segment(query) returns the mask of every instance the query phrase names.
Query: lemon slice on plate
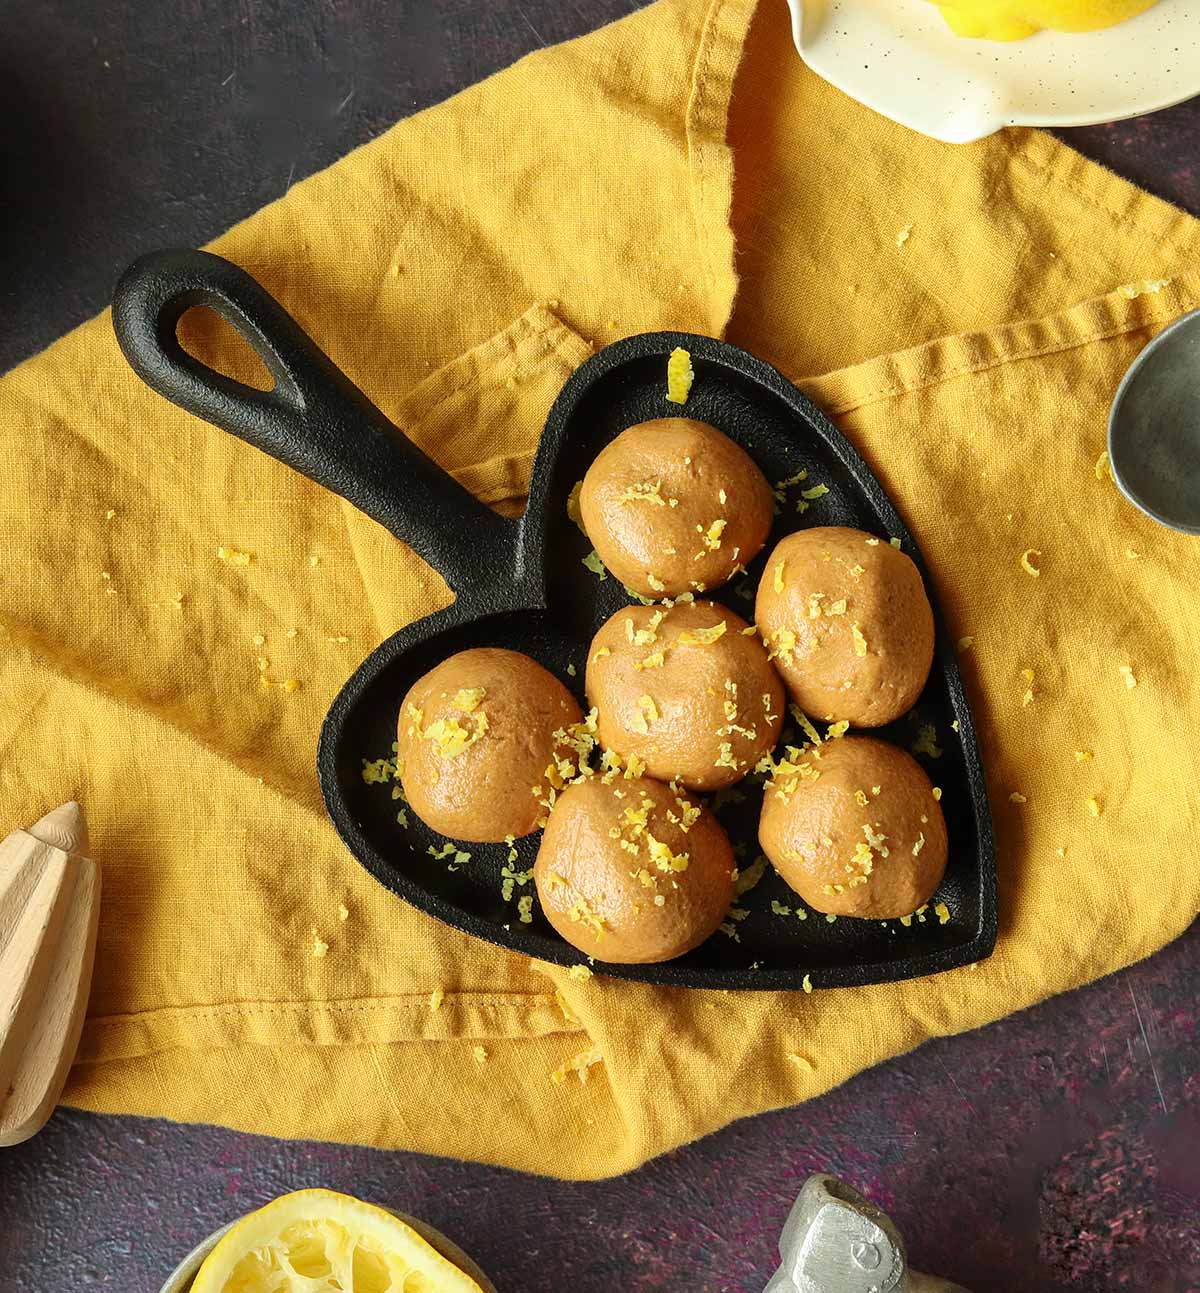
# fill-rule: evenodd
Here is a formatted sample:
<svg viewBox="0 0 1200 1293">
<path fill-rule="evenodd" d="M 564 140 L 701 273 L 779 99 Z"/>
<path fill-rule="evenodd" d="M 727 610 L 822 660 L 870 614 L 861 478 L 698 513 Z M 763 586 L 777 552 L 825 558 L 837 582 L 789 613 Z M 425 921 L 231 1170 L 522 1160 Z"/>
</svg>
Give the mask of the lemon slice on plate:
<svg viewBox="0 0 1200 1293">
<path fill-rule="evenodd" d="M 218 1243 L 197 1273 L 190 1293 L 482 1293 L 480 1285 L 431 1246 L 414 1228 L 385 1210 L 343 1194 L 321 1189 L 308 1189 L 282 1196 L 235 1224 Z"/>
<path fill-rule="evenodd" d="M 1023 39 L 1045 28 L 1068 32 L 1087 32 L 1116 25 L 1149 9 L 1157 0 L 935 0 L 951 28 L 961 36 L 999 40 Z"/>
</svg>

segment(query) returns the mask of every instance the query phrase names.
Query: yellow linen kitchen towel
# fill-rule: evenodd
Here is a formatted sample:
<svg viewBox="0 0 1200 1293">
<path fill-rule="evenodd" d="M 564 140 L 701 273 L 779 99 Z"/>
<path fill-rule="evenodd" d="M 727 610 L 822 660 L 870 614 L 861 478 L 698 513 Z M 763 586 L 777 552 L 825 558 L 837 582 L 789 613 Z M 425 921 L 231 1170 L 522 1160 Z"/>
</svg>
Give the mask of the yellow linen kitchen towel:
<svg viewBox="0 0 1200 1293">
<path fill-rule="evenodd" d="M 783 4 L 740 0 L 663 0 L 614 26 L 531 58 L 392 131 L 302 184 L 213 244 L 261 280 L 391 418 L 486 501 L 518 510 L 544 416 L 561 383 L 594 347 L 625 333 L 673 327 L 726 336 L 773 361 L 829 409 L 884 482 L 925 551 L 961 654 L 989 776 L 999 847 L 1001 932 L 993 959 L 927 980 L 825 993 L 719 995 L 568 976 L 445 928 L 384 892 L 342 848 L 323 814 L 312 765 L 324 710 L 355 664 L 389 632 L 449 601 L 443 581 L 373 523 L 274 461 L 154 397 L 125 368 L 105 316 L 84 326 L 0 381 L 0 822 L 17 825 L 70 796 L 86 801 L 105 886 L 95 990 L 67 1100 L 81 1107 L 223 1123 L 255 1132 L 369 1142 L 582 1177 L 614 1173 L 740 1116 L 802 1100 L 932 1036 L 971 1028 L 1144 957 L 1187 927 L 1200 903 L 1193 849 L 1200 771 L 1190 714 L 1200 633 L 1192 608 L 1198 547 L 1134 513 L 1099 470 L 1106 409 L 1123 369 L 1154 331 L 1200 299 L 1200 225 L 1036 133 L 1011 131 L 967 148 L 938 145 L 874 115 L 806 72 L 790 47 Z M 231 371 L 240 357 L 197 324 L 190 344 Z M 1039 578 L 1021 569 L 1024 550 L 1040 552 Z"/>
</svg>

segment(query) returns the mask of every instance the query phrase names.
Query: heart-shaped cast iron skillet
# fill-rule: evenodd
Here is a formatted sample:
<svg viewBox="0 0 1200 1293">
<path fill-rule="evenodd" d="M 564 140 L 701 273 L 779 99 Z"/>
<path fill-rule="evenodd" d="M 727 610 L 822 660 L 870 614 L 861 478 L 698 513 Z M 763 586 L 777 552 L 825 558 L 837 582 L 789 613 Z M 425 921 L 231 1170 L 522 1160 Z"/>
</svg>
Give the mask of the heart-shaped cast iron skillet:
<svg viewBox="0 0 1200 1293">
<path fill-rule="evenodd" d="M 361 664 L 333 703 L 321 732 L 316 763 L 329 816 L 352 853 L 381 883 L 423 911 L 472 934 L 543 960 L 573 965 L 583 956 L 554 932 L 535 907 L 522 922 L 517 901 L 533 883 L 503 885 L 502 869 L 531 869 L 540 835 L 518 841 L 519 860 L 510 864 L 506 845 L 463 845 L 471 859 L 462 865 L 430 856 L 447 844 L 412 815 L 402 827 L 389 785 L 364 781 L 363 762 L 390 755 L 401 700 L 413 680 L 454 652 L 480 644 L 513 648 L 533 656 L 581 695 L 587 652 L 594 631 L 630 598 L 614 578 L 601 578 L 582 564 L 591 547 L 567 514 L 567 496 L 602 446 L 630 424 L 685 411 L 665 402 L 666 360 L 676 345 L 690 350 L 696 379 L 685 414 L 717 426 L 745 449 L 773 483 L 807 472 L 806 487 L 824 483 L 830 491 L 800 513 L 795 489 L 785 493 L 771 538 L 745 577 L 712 594 L 748 619 L 766 555 L 781 536 L 804 525 L 848 524 L 900 542 L 922 569 L 936 610 L 936 594 L 915 544 L 871 471 L 830 421 L 773 368 L 731 345 L 689 334 L 659 333 L 626 338 L 597 353 L 569 379 L 550 412 L 533 468 L 528 505 L 520 520 L 504 519 L 482 505 L 400 433 L 328 359 L 275 300 L 239 267 L 211 254 L 191 250 L 151 253 L 129 268 L 116 290 L 112 320 L 123 352 L 142 380 L 174 403 L 274 456 L 346 499 L 385 527 L 444 575 L 457 596 L 453 605 L 397 631 Z M 658 965 L 596 965 L 605 974 L 676 986 L 753 989 L 843 986 L 904 979 L 974 962 L 990 954 L 996 937 L 996 878 L 992 830 L 979 752 L 952 645 L 939 618 L 936 666 L 915 711 L 880 734 L 908 747 L 922 725 L 934 724 L 941 757 L 922 759 L 942 794 L 950 841 L 950 864 L 936 899 L 950 911 L 944 924 L 931 908 L 907 924 L 844 919 L 833 922 L 806 909 L 771 869 L 741 898 L 723 930 L 682 959 Z M 212 370 L 184 352 L 175 334 L 180 316 L 195 305 L 216 310 L 253 345 L 276 381 L 270 392 L 251 389 Z M 760 788 L 749 779 L 714 803 L 745 869 L 755 862 Z"/>
</svg>

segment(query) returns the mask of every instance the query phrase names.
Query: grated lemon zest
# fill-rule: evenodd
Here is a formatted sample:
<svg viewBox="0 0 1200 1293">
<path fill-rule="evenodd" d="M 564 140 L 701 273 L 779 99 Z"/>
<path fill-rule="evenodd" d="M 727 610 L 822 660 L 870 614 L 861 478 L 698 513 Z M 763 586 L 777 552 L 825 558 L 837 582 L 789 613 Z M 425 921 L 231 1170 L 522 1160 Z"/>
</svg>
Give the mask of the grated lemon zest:
<svg viewBox="0 0 1200 1293">
<path fill-rule="evenodd" d="M 738 872 L 735 881 L 735 896 L 739 897 L 750 891 L 758 884 L 766 870 L 767 862 L 764 857 L 758 857 L 750 866 Z"/>
<path fill-rule="evenodd" d="M 475 717 L 473 731 L 466 728 L 454 717 L 436 719 L 422 731 L 418 730 L 417 735 L 433 743 L 441 757 L 445 759 L 454 759 L 485 736 L 490 728 L 486 713 L 481 712 Z"/>
<path fill-rule="evenodd" d="M 577 1054 L 551 1073 L 550 1080 L 554 1085 L 561 1085 L 574 1072 L 582 1085 L 588 1082 L 591 1068 L 603 1062 L 603 1054 L 597 1046 Z"/>
<path fill-rule="evenodd" d="M 690 352 L 681 347 L 677 347 L 671 352 L 667 367 L 667 391 L 666 400 L 679 405 L 685 404 L 693 384 L 695 375 L 691 362 Z"/>
<path fill-rule="evenodd" d="M 721 536 L 727 524 L 727 520 L 723 518 L 715 519 L 703 537 L 704 546 L 708 549 L 715 551 L 721 547 Z"/>
<path fill-rule="evenodd" d="M 874 857 L 871 845 L 860 840 L 856 844 L 855 851 L 850 862 L 846 867 L 847 872 L 853 874 L 856 869 L 860 874 L 857 878 L 859 882 L 864 883 L 874 870 Z M 882 857 L 886 850 L 881 852 Z"/>
<path fill-rule="evenodd" d="M 601 582 L 608 578 L 608 574 L 601 560 L 595 550 L 593 550 L 580 560 L 584 567 L 596 575 Z"/>
<path fill-rule="evenodd" d="M 789 710 L 804 733 L 813 745 L 820 745 L 823 741 L 818 731 L 809 718 L 794 704 L 789 704 Z"/>
<path fill-rule="evenodd" d="M 794 651 L 796 643 L 796 637 L 793 631 L 781 628 L 772 632 L 770 640 L 771 645 L 768 651 L 768 659 L 783 658 L 789 665 L 794 663 Z"/>
<path fill-rule="evenodd" d="M 1165 287 L 1170 285 L 1173 280 L 1169 278 L 1154 280 L 1143 280 L 1131 282 L 1120 286 L 1116 289 L 1119 295 L 1128 300 L 1133 300 L 1145 294 L 1157 294 Z"/>
<path fill-rule="evenodd" d="M 667 507 L 667 501 L 661 494 L 662 479 L 646 480 L 634 483 L 626 488 L 618 498 L 618 502 L 622 504 L 633 502 L 645 502 L 656 506 Z"/>
<path fill-rule="evenodd" d="M 458 690 L 451 702 L 452 706 L 461 710 L 467 714 L 473 713 L 487 694 L 484 688 L 467 688 Z"/>
<path fill-rule="evenodd" d="M 388 782 L 394 778 L 396 771 L 395 761 L 384 758 L 375 760 L 363 760 L 362 779 L 367 784 L 380 784 Z"/>
<path fill-rule="evenodd" d="M 880 853 L 880 856 L 885 858 L 889 856 L 889 851 L 886 846 L 887 836 L 880 832 L 874 831 L 869 823 L 865 823 L 862 828 L 866 841 L 870 848 Z"/>
<path fill-rule="evenodd" d="M 673 872 L 680 873 L 688 869 L 690 859 L 688 853 L 676 854 L 664 842 L 659 840 L 647 830 L 645 836 L 650 856 L 656 867 L 661 872 Z"/>
<path fill-rule="evenodd" d="M 678 638 L 679 643 L 689 645 L 712 645 L 727 632 L 727 624 L 724 620 L 715 625 L 710 627 L 684 631 Z"/>
</svg>

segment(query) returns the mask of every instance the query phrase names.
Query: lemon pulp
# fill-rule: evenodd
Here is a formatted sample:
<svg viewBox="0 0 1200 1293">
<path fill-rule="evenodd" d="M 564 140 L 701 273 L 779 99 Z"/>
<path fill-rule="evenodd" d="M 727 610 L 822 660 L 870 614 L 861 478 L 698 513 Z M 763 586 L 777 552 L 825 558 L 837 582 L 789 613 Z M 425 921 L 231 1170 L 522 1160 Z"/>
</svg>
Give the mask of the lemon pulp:
<svg viewBox="0 0 1200 1293">
<path fill-rule="evenodd" d="M 313 1189 L 282 1196 L 236 1224 L 218 1243 L 198 1271 L 191 1293 L 482 1293 L 478 1284 L 429 1245 L 415 1230 L 387 1211 L 336 1192 Z"/>
<path fill-rule="evenodd" d="M 938 7 L 951 29 L 959 36 L 998 40 L 1019 40 L 1044 29 L 1072 32 L 1092 31 L 1116 25 L 1149 9 L 1157 0 L 952 0 L 952 3 L 938 3 Z"/>
</svg>

